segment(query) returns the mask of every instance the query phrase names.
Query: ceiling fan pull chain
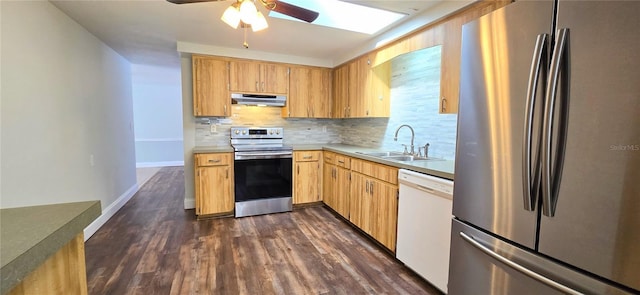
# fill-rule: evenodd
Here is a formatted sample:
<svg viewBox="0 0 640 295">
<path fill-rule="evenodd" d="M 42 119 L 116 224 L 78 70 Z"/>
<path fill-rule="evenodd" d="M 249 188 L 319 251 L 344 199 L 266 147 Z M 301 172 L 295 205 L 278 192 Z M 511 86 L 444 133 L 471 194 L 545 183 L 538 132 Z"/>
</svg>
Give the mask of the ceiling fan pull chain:
<svg viewBox="0 0 640 295">
<path fill-rule="evenodd" d="M 244 41 L 243 45 L 246 50 L 247 48 L 248 50 L 249 46 L 247 42 L 247 28 L 245 25 L 244 30 Z"/>
</svg>

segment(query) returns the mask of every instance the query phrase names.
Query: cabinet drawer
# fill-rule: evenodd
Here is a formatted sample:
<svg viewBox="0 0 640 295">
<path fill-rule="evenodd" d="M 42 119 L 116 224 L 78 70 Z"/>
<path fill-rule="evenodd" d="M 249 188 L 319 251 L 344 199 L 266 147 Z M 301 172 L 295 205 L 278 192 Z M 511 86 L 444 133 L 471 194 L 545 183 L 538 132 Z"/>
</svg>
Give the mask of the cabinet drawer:
<svg viewBox="0 0 640 295">
<path fill-rule="evenodd" d="M 211 154 L 195 154 L 195 165 L 200 167 L 203 166 L 217 166 L 230 165 L 232 161 L 232 153 L 213 153 Z"/>
<path fill-rule="evenodd" d="M 350 169 L 351 165 L 351 158 L 343 155 L 336 154 L 335 157 L 335 164 L 339 167 L 345 168 L 346 169 Z"/>
<path fill-rule="evenodd" d="M 294 160 L 297 162 L 302 162 L 317 161 L 320 159 L 321 153 L 320 151 L 301 151 L 299 152 L 294 152 Z"/>
<path fill-rule="evenodd" d="M 331 164 L 335 164 L 335 160 L 336 154 L 332 152 L 325 151 L 324 153 L 323 151 L 323 159 L 324 163 Z"/>
<path fill-rule="evenodd" d="M 398 184 L 398 168 L 393 167 L 372 162 L 358 159 L 352 159 L 351 164 L 351 168 L 352 170 L 383 181 L 393 184 Z"/>
</svg>

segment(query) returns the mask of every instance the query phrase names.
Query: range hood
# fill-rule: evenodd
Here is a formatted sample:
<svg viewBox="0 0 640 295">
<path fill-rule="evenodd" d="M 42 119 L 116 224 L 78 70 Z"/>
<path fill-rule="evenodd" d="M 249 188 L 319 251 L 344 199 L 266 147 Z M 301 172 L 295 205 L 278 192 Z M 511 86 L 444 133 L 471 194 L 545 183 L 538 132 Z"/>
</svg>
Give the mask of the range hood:
<svg viewBox="0 0 640 295">
<path fill-rule="evenodd" d="M 286 100 L 286 96 L 282 95 L 271 95 L 251 94 L 231 93 L 232 104 L 248 105 L 269 106 L 275 106 L 280 107 L 285 106 Z"/>
</svg>

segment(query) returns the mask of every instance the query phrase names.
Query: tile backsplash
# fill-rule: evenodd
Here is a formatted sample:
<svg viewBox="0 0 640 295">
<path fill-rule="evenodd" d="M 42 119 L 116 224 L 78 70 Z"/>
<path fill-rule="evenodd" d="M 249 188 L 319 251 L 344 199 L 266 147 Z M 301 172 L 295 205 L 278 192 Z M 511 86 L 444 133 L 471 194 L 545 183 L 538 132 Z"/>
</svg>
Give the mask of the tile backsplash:
<svg viewBox="0 0 640 295">
<path fill-rule="evenodd" d="M 437 46 L 397 57 L 392 62 L 391 99 L 391 116 L 387 118 L 322 119 L 281 118 L 281 108 L 233 105 L 233 116 L 228 118 L 209 118 L 210 124 L 202 119 L 196 119 L 196 146 L 220 146 L 229 144 L 229 130 L 231 126 L 279 126 L 285 128 L 285 144 L 317 144 L 340 143 L 391 150 L 402 151 L 402 144 L 410 144 L 410 132 L 408 128 L 402 128 L 398 134 L 398 141 L 393 140 L 396 129 L 403 124 L 411 125 L 415 132 L 415 146 L 422 146 L 426 143 L 430 143 L 429 156 L 454 159 L 455 150 L 457 115 L 438 114 L 439 96 L 440 61 L 441 47 Z M 212 133 L 211 123 L 215 127 Z"/>
<path fill-rule="evenodd" d="M 389 118 L 352 119 L 344 120 L 341 134 L 343 143 L 361 146 L 381 148 L 385 150 L 398 151 L 404 150 L 402 144 L 410 145 L 411 133 L 409 128 L 404 127 L 398 133 L 398 140 L 394 142 L 394 136 L 398 127 L 404 124 L 410 125 L 415 131 L 414 145 L 417 152 L 418 146 L 423 146 L 429 142 L 429 156 L 451 159 L 455 159 L 455 151 L 457 120 L 457 115 L 439 113 L 440 75 L 441 46 L 436 46 L 400 56 L 392 59 L 391 98 L 391 114 Z"/>
<path fill-rule="evenodd" d="M 284 128 L 285 140 L 285 144 L 314 144 L 341 143 L 340 130 L 341 132 L 340 120 L 324 119 L 281 118 L 281 108 L 273 107 L 264 107 L 240 105 L 233 105 L 233 117 L 225 118 L 210 118 L 210 124 L 215 124 L 215 131 L 211 133 L 211 126 L 200 119 L 196 119 L 196 146 L 221 146 L 229 144 L 230 128 L 233 126 L 248 126 L 263 127 L 276 126 Z"/>
</svg>

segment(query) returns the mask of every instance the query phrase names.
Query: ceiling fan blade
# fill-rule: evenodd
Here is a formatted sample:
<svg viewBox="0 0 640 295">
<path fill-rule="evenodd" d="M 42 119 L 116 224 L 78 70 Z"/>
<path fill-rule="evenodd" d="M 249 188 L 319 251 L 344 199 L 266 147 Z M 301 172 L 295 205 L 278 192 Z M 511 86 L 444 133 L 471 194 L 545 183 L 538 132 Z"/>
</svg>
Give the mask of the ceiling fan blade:
<svg viewBox="0 0 640 295">
<path fill-rule="evenodd" d="M 310 23 L 314 21 L 319 15 L 319 13 L 314 11 L 310 10 L 291 4 L 281 1 L 276 0 L 272 1 L 263 1 L 268 9 L 290 16 Z"/>
<path fill-rule="evenodd" d="M 203 2 L 209 2 L 226 1 L 224 0 L 167 0 L 168 2 L 176 4 L 185 4 Z"/>
</svg>

